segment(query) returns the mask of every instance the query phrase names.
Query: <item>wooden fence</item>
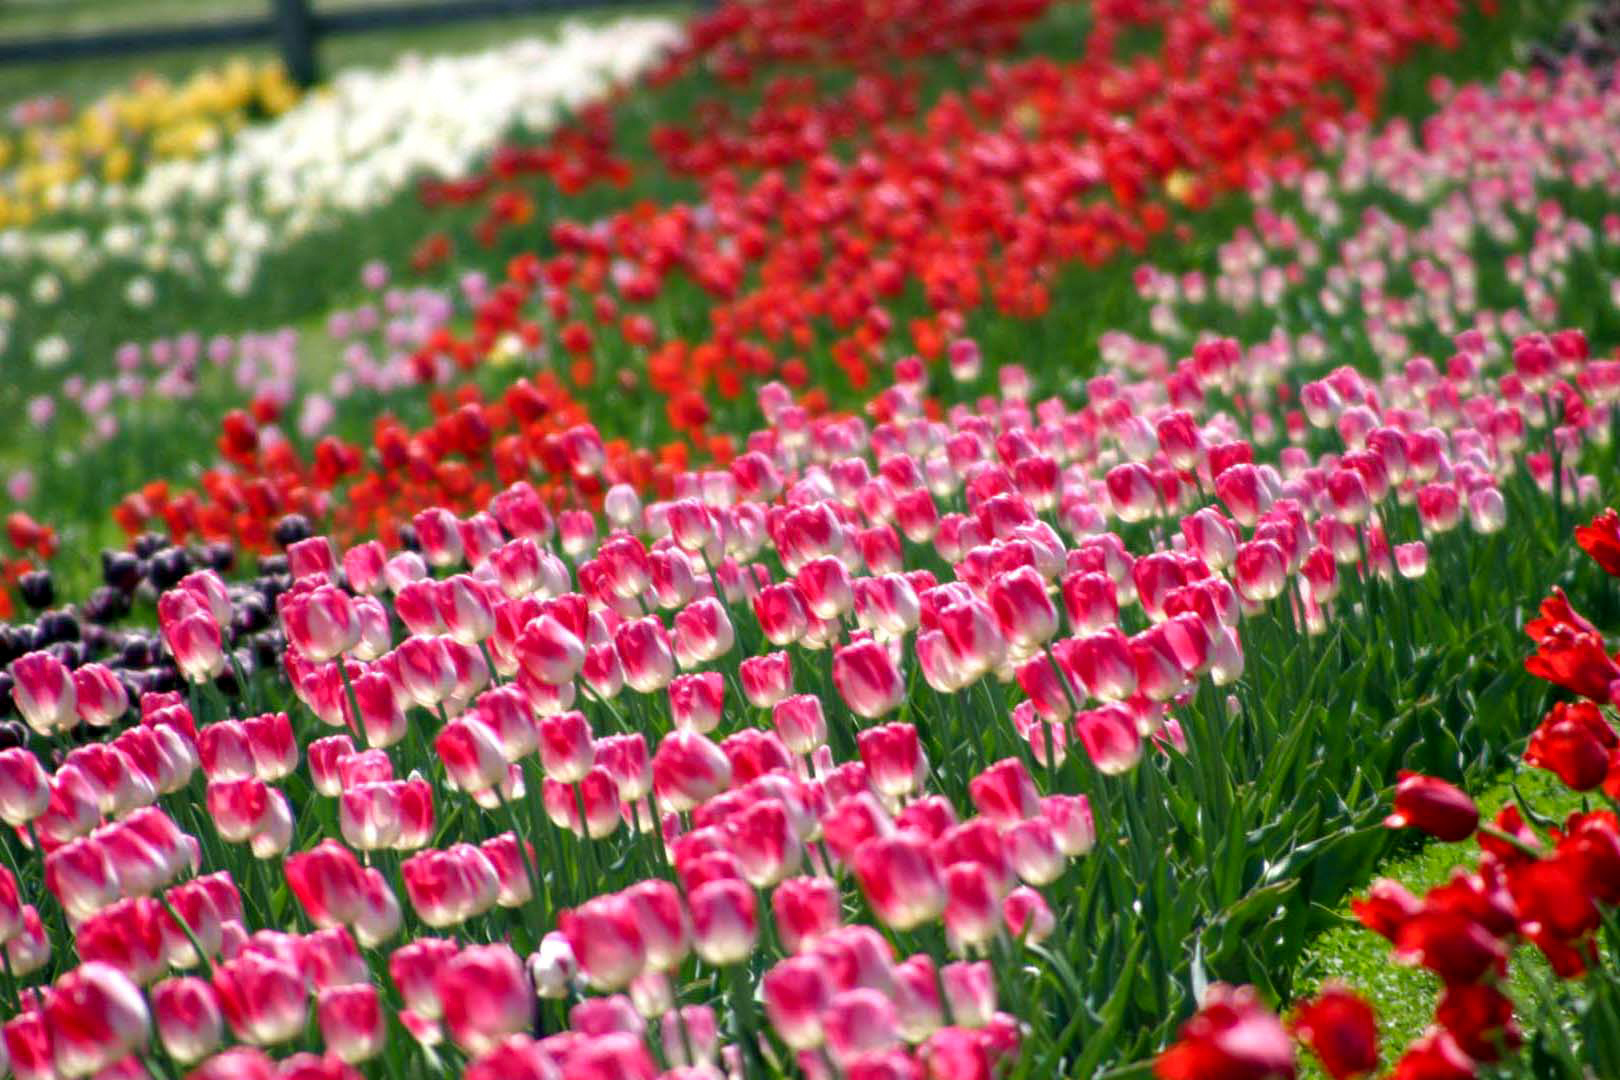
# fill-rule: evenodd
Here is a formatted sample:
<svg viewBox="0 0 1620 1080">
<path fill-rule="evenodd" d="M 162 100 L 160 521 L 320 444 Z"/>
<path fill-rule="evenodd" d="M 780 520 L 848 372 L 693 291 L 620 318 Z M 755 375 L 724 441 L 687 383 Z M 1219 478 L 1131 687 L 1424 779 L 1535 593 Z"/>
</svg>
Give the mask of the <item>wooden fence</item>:
<svg viewBox="0 0 1620 1080">
<path fill-rule="evenodd" d="M 0 64 L 139 54 L 170 49 L 220 45 L 271 44 L 277 48 L 290 76 L 300 85 L 309 86 L 319 77 L 318 44 L 329 35 L 428 25 L 514 15 L 533 15 L 613 6 L 615 0 L 420 0 L 323 12 L 308 0 L 269 0 L 266 14 L 200 22 L 189 25 L 128 28 L 73 35 L 0 40 Z"/>
</svg>

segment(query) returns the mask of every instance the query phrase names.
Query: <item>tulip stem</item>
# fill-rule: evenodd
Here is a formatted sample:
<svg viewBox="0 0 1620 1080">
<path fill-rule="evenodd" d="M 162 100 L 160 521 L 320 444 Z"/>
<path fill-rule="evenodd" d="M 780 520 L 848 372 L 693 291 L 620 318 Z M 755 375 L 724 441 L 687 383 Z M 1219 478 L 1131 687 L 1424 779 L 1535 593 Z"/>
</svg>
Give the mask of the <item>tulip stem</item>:
<svg viewBox="0 0 1620 1080">
<path fill-rule="evenodd" d="M 530 905 L 535 906 L 541 902 L 541 883 L 522 830 L 513 803 L 507 799 L 498 783 L 494 788 L 497 799 L 508 817 L 530 887 Z M 536 925 L 535 930 L 537 935 L 542 933 L 545 922 L 544 910 L 537 907 L 534 912 Z"/>
<path fill-rule="evenodd" d="M 572 785 L 574 798 L 580 817 L 580 827 L 579 842 L 583 862 L 588 864 L 591 879 L 595 880 L 598 876 L 595 854 L 590 835 L 585 801 L 581 782 L 576 781 Z"/>
<path fill-rule="evenodd" d="M 211 981 L 214 974 L 214 969 L 212 960 L 204 949 L 187 921 L 178 912 L 173 906 L 166 895 L 158 893 L 158 898 L 165 911 L 179 927 L 197 954 L 205 972 Z"/>
<path fill-rule="evenodd" d="M 1483 823 L 1478 826 L 1479 833 L 1509 845 L 1522 854 L 1538 860 L 1544 857 L 1546 853 L 1544 849 L 1526 842 L 1516 836 L 1489 823 Z"/>
<path fill-rule="evenodd" d="M 752 1001 L 749 991 L 746 963 L 737 963 L 731 970 L 731 984 L 735 1025 L 737 1029 L 737 1039 L 744 1064 L 742 1071 L 744 1080 L 749 1080 L 750 1076 L 763 1077 L 765 1074 L 754 1032 Z M 747 1064 L 752 1062 L 752 1070 Z"/>
<path fill-rule="evenodd" d="M 355 691 L 344 660 L 342 655 L 335 659 L 345 691 L 348 704 L 351 711 L 351 725 L 360 738 L 363 744 L 369 747 L 370 741 L 366 734 L 361 712 Z"/>
<path fill-rule="evenodd" d="M 8 1002 L 14 1015 L 18 1015 L 23 1011 L 20 994 L 15 976 L 12 970 L 8 945 L 0 943 L 0 970 L 3 970 Z"/>
<path fill-rule="evenodd" d="M 497 687 L 502 686 L 505 681 L 497 669 L 486 641 L 480 640 L 478 646 L 489 672 L 492 683 Z"/>
</svg>

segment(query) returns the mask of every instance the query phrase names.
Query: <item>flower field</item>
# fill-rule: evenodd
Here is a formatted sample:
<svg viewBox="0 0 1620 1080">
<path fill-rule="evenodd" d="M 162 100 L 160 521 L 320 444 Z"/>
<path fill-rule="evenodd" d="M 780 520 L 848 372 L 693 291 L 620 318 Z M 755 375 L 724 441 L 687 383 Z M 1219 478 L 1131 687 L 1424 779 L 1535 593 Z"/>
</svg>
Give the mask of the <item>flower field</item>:
<svg viewBox="0 0 1620 1080">
<path fill-rule="evenodd" d="M 20 1077 L 961 1080 L 1085 1077 L 1227 1080 L 1620 1077 L 1620 512 L 1620 87 L 1598 54 L 1555 55 L 1574 7 L 1557 2 L 1041 0 L 802 0 L 594 18 L 468 56 L 414 56 L 298 96 L 272 73 L 229 64 L 180 88 L 25 102 L 0 245 L 6 535 L 0 543 L 0 1070 Z"/>
</svg>

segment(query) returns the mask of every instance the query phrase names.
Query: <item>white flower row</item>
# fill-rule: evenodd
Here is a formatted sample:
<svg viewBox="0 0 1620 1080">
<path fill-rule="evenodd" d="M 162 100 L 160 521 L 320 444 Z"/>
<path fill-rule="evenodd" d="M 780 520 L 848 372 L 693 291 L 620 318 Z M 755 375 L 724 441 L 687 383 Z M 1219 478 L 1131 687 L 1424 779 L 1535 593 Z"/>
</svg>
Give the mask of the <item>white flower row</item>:
<svg viewBox="0 0 1620 1080">
<path fill-rule="evenodd" d="M 344 219 L 383 206 L 420 176 L 464 177 L 514 128 L 536 133 L 550 128 L 566 113 L 652 65 L 679 37 L 679 23 L 664 18 L 630 17 L 599 23 L 569 22 L 551 39 L 526 39 L 475 54 L 432 57 L 407 56 L 385 70 L 350 70 L 273 121 L 244 131 L 222 150 L 201 159 L 163 163 L 128 188 L 80 181 L 60 198 L 81 213 L 85 224 L 73 227 L 0 231 L 0 263 L 37 273 L 51 269 L 73 283 L 106 266 L 126 265 L 131 273 L 169 272 L 217 277 L 232 295 L 250 292 L 265 255 Z"/>
</svg>

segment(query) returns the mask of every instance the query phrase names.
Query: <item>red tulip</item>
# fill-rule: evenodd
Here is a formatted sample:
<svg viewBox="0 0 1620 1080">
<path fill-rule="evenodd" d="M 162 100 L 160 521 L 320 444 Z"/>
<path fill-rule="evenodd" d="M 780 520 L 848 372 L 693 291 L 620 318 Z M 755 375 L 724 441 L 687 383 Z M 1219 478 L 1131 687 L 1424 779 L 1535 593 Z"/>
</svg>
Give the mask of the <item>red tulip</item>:
<svg viewBox="0 0 1620 1080">
<path fill-rule="evenodd" d="M 1416 827 L 1444 841 L 1451 842 L 1461 841 L 1472 835 L 1478 824 L 1479 816 L 1477 808 L 1465 793 L 1445 781 L 1403 770 L 1396 788 L 1393 813 L 1386 818 L 1385 825 L 1391 828 Z"/>
<path fill-rule="evenodd" d="M 1532 734 L 1523 758 L 1528 764 L 1554 772 L 1567 786 L 1577 791 L 1589 791 L 1601 785 L 1608 774 L 1611 754 L 1620 741 L 1614 729 L 1595 705 L 1584 702 L 1557 703 Z"/>
<path fill-rule="evenodd" d="M 1389 1080 L 1475 1080 L 1477 1073 L 1475 1064 L 1461 1049 L 1449 1033 L 1444 1031 L 1433 1031 L 1414 1041 L 1396 1064 Z"/>
<path fill-rule="evenodd" d="M 1181 1026 L 1177 1042 L 1161 1054 L 1155 1064 L 1155 1074 L 1162 1080 L 1204 1080 L 1217 1076 L 1227 1080 L 1291 1080 L 1296 1070 L 1293 1046 L 1281 1023 L 1262 1006 L 1251 989 L 1212 985 L 1199 1012 Z"/>
<path fill-rule="evenodd" d="M 1502 944 L 1479 924 L 1465 915 L 1452 912 L 1423 910 L 1403 921 L 1394 934 L 1395 955 L 1398 962 L 1423 966 L 1434 972 L 1449 984 L 1473 982 L 1495 972 L 1500 975 L 1505 969 L 1506 951 Z"/>
<path fill-rule="evenodd" d="M 1377 1069 L 1379 1057 L 1376 1020 L 1371 1006 L 1346 988 L 1330 983 L 1314 998 L 1302 1004 L 1293 1015 L 1290 1026 L 1300 1040 L 1316 1054 L 1326 1072 L 1335 1080 L 1342 1080 L 1370 1073 Z"/>
</svg>

